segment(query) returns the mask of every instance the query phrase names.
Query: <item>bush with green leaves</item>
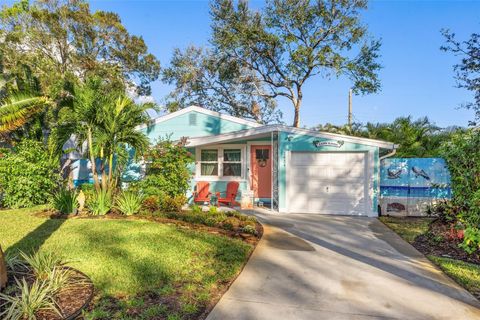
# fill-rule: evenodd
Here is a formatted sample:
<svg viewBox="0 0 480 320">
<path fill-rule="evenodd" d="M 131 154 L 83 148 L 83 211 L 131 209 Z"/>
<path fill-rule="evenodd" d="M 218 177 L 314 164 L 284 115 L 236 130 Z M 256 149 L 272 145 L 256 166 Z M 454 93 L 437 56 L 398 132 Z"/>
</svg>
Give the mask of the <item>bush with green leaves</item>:
<svg viewBox="0 0 480 320">
<path fill-rule="evenodd" d="M 146 176 L 134 186 L 147 196 L 154 195 L 174 197 L 184 195 L 189 188 L 189 181 L 192 174 L 189 167 L 193 162 L 193 158 L 190 152 L 186 150 L 183 144 L 174 144 L 169 141 L 160 141 L 150 148 L 144 156 L 147 163 Z"/>
<path fill-rule="evenodd" d="M 47 203 L 51 196 L 53 190 L 57 188 L 61 178 L 59 171 L 59 162 L 41 142 L 25 139 L 13 148 L 9 149 L 2 149 L 0 152 L 0 193 L 2 193 L 2 204 L 7 207 L 13 208 L 30 207 L 36 205 Z"/>
<path fill-rule="evenodd" d="M 120 193 L 117 197 L 115 206 L 122 214 L 129 215 L 133 215 L 138 213 L 142 208 L 143 196 L 133 192 L 125 191 Z"/>
<path fill-rule="evenodd" d="M 72 190 L 68 189 L 60 189 L 57 193 L 53 195 L 52 202 L 52 206 L 62 214 L 76 214 L 79 206 L 78 195 L 77 191 L 73 189 Z"/>
<path fill-rule="evenodd" d="M 87 202 L 87 206 L 90 212 L 95 215 L 105 215 L 111 210 L 113 202 L 113 198 L 111 192 L 103 190 L 94 193 L 91 199 Z"/>
<path fill-rule="evenodd" d="M 464 131 L 459 131 L 452 135 L 450 140 L 442 146 L 441 152 L 443 157 L 446 161 L 451 177 L 451 186 L 453 195 L 452 202 L 453 207 L 449 209 L 455 214 L 456 219 L 466 227 L 464 241 L 461 247 L 467 252 L 472 253 L 479 249 L 480 237 L 480 203 L 480 131 L 477 129 L 471 129 Z"/>
</svg>

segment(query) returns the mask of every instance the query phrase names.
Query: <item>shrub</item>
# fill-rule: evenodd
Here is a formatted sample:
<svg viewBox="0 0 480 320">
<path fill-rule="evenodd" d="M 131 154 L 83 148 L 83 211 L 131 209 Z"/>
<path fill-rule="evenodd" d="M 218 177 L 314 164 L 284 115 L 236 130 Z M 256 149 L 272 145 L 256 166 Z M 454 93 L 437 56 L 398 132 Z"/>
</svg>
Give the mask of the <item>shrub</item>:
<svg viewBox="0 0 480 320">
<path fill-rule="evenodd" d="M 221 225 L 223 229 L 232 231 L 237 229 L 240 225 L 239 220 L 233 217 L 229 217 L 223 221 Z"/>
<path fill-rule="evenodd" d="M 79 206 L 78 197 L 78 193 L 74 190 L 62 189 L 52 197 L 52 206 L 62 214 L 76 214 Z"/>
<path fill-rule="evenodd" d="M 198 206 L 200 205 L 195 204 L 191 206 L 191 211 L 194 213 L 201 213 L 202 211 L 202 207 Z"/>
<path fill-rule="evenodd" d="M 254 235 L 257 235 L 258 233 L 254 226 L 248 225 L 247 225 L 242 228 L 242 232 Z"/>
<path fill-rule="evenodd" d="M 4 149 L 0 151 L 0 189 L 3 194 L 2 205 L 13 208 L 28 207 L 35 205 L 47 203 L 51 196 L 51 191 L 56 189 L 61 178 L 58 172 L 59 166 L 58 162 L 54 157 L 50 157 L 50 153 L 46 147 L 40 142 L 31 140 L 24 140 L 15 147 L 11 149 Z"/>
<path fill-rule="evenodd" d="M 56 306 L 53 297 L 53 292 L 46 281 L 35 280 L 30 286 L 23 277 L 21 280 L 16 279 L 16 284 L 20 293 L 20 294 L 12 296 L 0 293 L 0 301 L 3 301 L 6 305 L 4 313 L 0 314 L 0 317 L 5 320 L 33 319 L 37 319 L 36 314 L 41 311 L 53 311 L 60 316 L 61 315 Z"/>
<path fill-rule="evenodd" d="M 180 212 L 182 209 L 183 205 L 185 205 L 187 201 L 187 197 L 182 194 L 183 195 L 178 195 L 173 197 L 167 196 L 160 200 L 160 210 L 164 212 Z"/>
<path fill-rule="evenodd" d="M 464 232 L 464 241 L 459 245 L 463 250 L 469 254 L 471 254 L 480 249 L 480 230 L 477 228 L 471 227 L 467 227 Z"/>
<path fill-rule="evenodd" d="M 451 177 L 451 184 L 453 195 L 452 202 L 455 216 L 462 224 L 466 226 L 464 241 L 461 247 L 468 253 L 472 253 L 479 249 L 480 238 L 478 228 L 480 224 L 480 179 L 477 178 L 480 176 L 480 135 L 478 129 L 471 129 L 464 131 L 459 131 L 452 135 L 449 141 L 443 144 L 441 149 L 441 153 L 447 163 Z"/>
<path fill-rule="evenodd" d="M 168 196 L 173 198 L 185 194 L 189 187 L 189 182 L 191 175 L 189 165 L 194 162 L 192 155 L 184 148 L 183 144 L 173 144 L 169 141 L 160 141 L 148 150 L 144 157 L 148 164 L 146 171 L 146 175 L 144 179 L 137 183 L 137 187 L 146 195 L 158 195 L 159 190 Z"/>
<path fill-rule="evenodd" d="M 111 209 L 112 207 L 112 196 L 110 192 L 102 190 L 99 192 L 94 193 L 93 197 L 87 204 L 88 207 L 91 212 L 95 215 L 104 215 L 108 213 Z"/>
<path fill-rule="evenodd" d="M 131 215 L 136 214 L 141 210 L 142 206 L 143 198 L 141 195 L 131 192 L 125 191 L 120 194 L 116 200 L 116 208 L 122 213 L 126 215 Z"/>
<path fill-rule="evenodd" d="M 149 195 L 151 196 L 148 196 L 143 199 L 142 206 L 145 210 L 147 210 L 151 213 L 152 213 L 160 209 L 160 200 L 158 196 L 154 195 Z"/>
</svg>

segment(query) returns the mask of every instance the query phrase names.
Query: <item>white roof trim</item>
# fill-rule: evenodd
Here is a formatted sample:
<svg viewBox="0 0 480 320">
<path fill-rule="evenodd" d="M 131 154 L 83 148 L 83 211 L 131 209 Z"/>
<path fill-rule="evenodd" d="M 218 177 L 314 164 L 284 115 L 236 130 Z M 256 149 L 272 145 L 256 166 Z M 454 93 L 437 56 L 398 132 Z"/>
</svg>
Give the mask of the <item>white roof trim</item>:
<svg viewBox="0 0 480 320">
<path fill-rule="evenodd" d="M 390 142 L 343 135 L 298 128 L 281 125 L 267 125 L 260 127 L 217 135 L 200 137 L 189 138 L 187 142 L 187 147 L 192 147 L 217 143 L 232 140 L 239 140 L 241 139 L 268 133 L 275 131 L 281 131 L 290 133 L 307 135 L 329 139 L 340 139 L 347 142 L 356 143 L 388 149 L 397 149 L 396 145 Z"/>
<path fill-rule="evenodd" d="M 241 124 L 248 125 L 254 127 L 259 127 L 263 125 L 251 120 L 247 120 L 210 110 L 201 107 L 195 106 L 190 106 L 174 112 L 172 112 L 154 119 L 147 124 L 144 124 L 136 127 L 137 130 L 143 129 L 179 116 L 187 113 L 193 111 L 220 118 L 221 119 L 227 120 Z"/>
</svg>

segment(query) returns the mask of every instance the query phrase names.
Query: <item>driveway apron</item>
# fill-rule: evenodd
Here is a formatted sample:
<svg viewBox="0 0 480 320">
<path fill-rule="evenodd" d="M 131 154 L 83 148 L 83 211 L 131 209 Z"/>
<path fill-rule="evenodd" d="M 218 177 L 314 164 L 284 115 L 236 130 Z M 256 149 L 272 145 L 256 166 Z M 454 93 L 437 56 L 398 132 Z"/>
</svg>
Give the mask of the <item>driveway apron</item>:
<svg viewBox="0 0 480 320">
<path fill-rule="evenodd" d="M 269 214 L 256 214 L 265 227 L 264 235 L 241 274 L 206 319 L 417 319 L 480 319 L 480 302 L 439 270 L 426 258 L 375 218 L 300 214 L 277 215 Z"/>
</svg>

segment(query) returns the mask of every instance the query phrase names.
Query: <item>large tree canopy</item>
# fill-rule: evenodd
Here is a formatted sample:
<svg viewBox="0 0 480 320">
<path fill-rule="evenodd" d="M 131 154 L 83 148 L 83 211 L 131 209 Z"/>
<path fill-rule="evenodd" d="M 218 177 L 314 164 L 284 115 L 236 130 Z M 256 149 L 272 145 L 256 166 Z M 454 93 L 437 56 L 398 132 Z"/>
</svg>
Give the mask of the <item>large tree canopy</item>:
<svg viewBox="0 0 480 320">
<path fill-rule="evenodd" d="M 198 105 L 216 111 L 222 111 L 237 117 L 248 118 L 262 123 L 279 122 L 282 115 L 276 107 L 275 101 L 260 94 L 263 90 L 263 85 L 254 72 L 240 65 L 237 61 L 219 53 L 207 49 L 190 46 L 183 51 L 175 49 L 170 66 L 163 70 L 163 81 L 175 87 L 167 99 L 167 108 L 171 111 L 191 105 Z"/>
<path fill-rule="evenodd" d="M 150 94 L 150 83 L 158 78 L 160 66 L 158 60 L 148 52 L 146 45 L 141 37 L 130 35 L 122 23 L 119 16 L 115 13 L 102 11 L 91 12 L 88 2 L 81 0 L 38 0 L 29 5 L 29 0 L 22 0 L 9 7 L 4 6 L 0 14 L 0 52 L 2 56 L 2 67 L 10 73 L 20 72 L 26 65 L 30 68 L 34 76 L 38 79 L 43 90 L 50 96 L 56 98 L 69 94 L 68 90 L 78 79 L 83 80 L 91 76 L 99 76 L 110 81 L 116 87 L 133 87 L 141 94 Z"/>
<path fill-rule="evenodd" d="M 440 48 L 443 49 L 441 50 L 453 53 L 461 58 L 460 62 L 454 66 L 455 76 L 458 88 L 464 88 L 474 93 L 474 101 L 466 104 L 464 106 L 475 111 L 475 121 L 471 121 L 471 125 L 477 125 L 480 120 L 480 33 L 473 33 L 467 41 L 458 41 L 454 33 L 453 33 L 448 30 L 443 30 L 442 33 L 446 39 L 446 44 Z"/>
<path fill-rule="evenodd" d="M 295 113 L 293 125 L 298 127 L 300 123 L 300 109 L 303 97 L 303 87 L 307 80 L 316 75 L 327 77 L 345 75 L 353 80 L 353 87 L 356 92 L 365 93 L 376 92 L 380 86 L 377 72 L 381 66 L 376 62 L 380 45 L 379 41 L 369 39 L 366 27 L 360 23 L 360 12 L 366 8 L 367 0 L 269 0 L 262 11 L 254 11 L 249 8 L 247 1 L 239 1 L 236 7 L 233 0 L 214 0 L 211 7 L 213 35 L 212 43 L 217 51 L 236 61 L 242 67 L 252 71 L 260 79 L 266 90 L 260 94 L 264 97 L 273 98 L 280 96 L 288 98 L 292 103 Z"/>
</svg>

